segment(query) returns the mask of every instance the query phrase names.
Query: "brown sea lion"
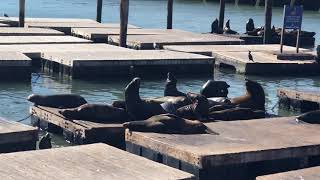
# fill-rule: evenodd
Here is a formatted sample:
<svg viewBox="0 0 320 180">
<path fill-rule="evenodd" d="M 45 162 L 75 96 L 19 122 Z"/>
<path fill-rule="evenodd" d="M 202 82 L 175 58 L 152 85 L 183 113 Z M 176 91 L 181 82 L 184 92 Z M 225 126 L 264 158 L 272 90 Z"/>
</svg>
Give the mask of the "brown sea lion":
<svg viewBox="0 0 320 180">
<path fill-rule="evenodd" d="M 181 118 L 175 115 L 169 114 L 163 114 L 161 115 L 157 115 L 143 121 L 135 121 L 124 123 L 123 126 L 131 131 L 146 132 L 150 132 L 168 134 L 212 134 L 217 135 L 219 134 L 215 132 L 210 129 L 205 125 L 199 121 L 194 121 Z"/>
<path fill-rule="evenodd" d="M 234 98 L 231 99 L 231 103 L 239 107 L 246 108 L 250 108 L 254 110 L 260 110 L 265 111 L 265 95 L 263 87 L 258 83 L 254 81 L 246 79 L 246 94 L 242 96 Z"/>
<path fill-rule="evenodd" d="M 208 121 L 205 122 L 207 122 L 219 120 L 224 121 L 243 120 L 256 119 L 265 118 L 266 116 L 266 115 L 265 111 L 257 110 L 255 111 L 249 108 L 242 108 L 236 107 L 238 108 L 233 108 L 220 111 L 210 112 L 208 117 Z"/>
<path fill-rule="evenodd" d="M 121 123 L 129 121 L 129 116 L 125 110 L 123 109 L 114 107 L 110 105 L 94 104 L 85 104 L 77 108 L 60 110 L 59 113 L 63 115 L 65 117 L 71 120 L 83 120 L 92 122 L 103 123 Z"/>
<path fill-rule="evenodd" d="M 38 144 L 38 148 L 41 149 L 50 149 L 52 148 L 51 139 L 51 135 L 48 133 L 45 134 L 45 135 L 41 137 Z"/>
<path fill-rule="evenodd" d="M 27 100 L 39 106 L 43 106 L 55 108 L 62 108 L 60 109 L 69 108 L 75 108 L 87 103 L 87 102 L 84 98 L 79 95 L 72 94 L 68 94 L 48 95 L 40 95 L 32 94 L 27 97 Z"/>
<path fill-rule="evenodd" d="M 316 111 L 309 112 L 301 115 L 296 118 L 298 119 L 295 119 L 299 122 L 300 121 L 311 124 L 320 124 L 320 110 L 316 110 Z"/>
<path fill-rule="evenodd" d="M 177 97 L 181 96 L 186 97 L 186 94 L 179 91 L 178 90 L 176 86 L 177 82 L 177 80 L 173 74 L 173 73 L 168 72 L 170 73 L 167 74 L 166 86 L 165 84 L 164 94 L 165 98 L 167 96 L 172 96 Z"/>
<path fill-rule="evenodd" d="M 140 78 L 134 78 L 127 86 L 125 89 L 125 98 L 126 110 L 130 116 L 133 120 L 145 120 L 155 115 L 163 114 L 167 113 L 166 112 L 159 103 L 143 101 L 140 97 L 139 93 L 140 85 Z"/>
<path fill-rule="evenodd" d="M 224 30 L 223 28 L 224 34 L 239 34 L 237 32 L 231 29 L 230 24 L 230 20 L 228 20 L 225 25 Z"/>
<path fill-rule="evenodd" d="M 175 114 L 180 117 L 188 119 L 206 119 L 208 115 L 209 111 L 209 104 L 208 99 L 204 96 L 200 94 L 192 93 L 188 93 L 187 95 L 190 100 L 191 100 L 192 104 L 182 107 L 178 109 L 177 110 Z"/>
<path fill-rule="evenodd" d="M 208 98 L 217 97 L 227 97 L 228 95 L 228 89 L 230 86 L 224 81 L 220 81 L 208 80 L 202 87 L 200 91 L 200 94 L 203 95 Z"/>
</svg>

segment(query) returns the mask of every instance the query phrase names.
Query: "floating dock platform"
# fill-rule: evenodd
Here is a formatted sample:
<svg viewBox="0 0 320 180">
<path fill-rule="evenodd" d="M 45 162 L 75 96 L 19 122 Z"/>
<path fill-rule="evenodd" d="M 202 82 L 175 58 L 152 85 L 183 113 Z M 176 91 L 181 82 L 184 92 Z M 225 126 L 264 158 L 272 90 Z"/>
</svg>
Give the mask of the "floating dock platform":
<svg viewBox="0 0 320 180">
<path fill-rule="evenodd" d="M 164 75 L 168 72 L 174 72 L 177 74 L 189 74 L 196 73 L 207 74 L 209 75 L 213 73 L 213 65 L 214 63 L 213 58 L 206 56 L 187 53 L 167 51 L 165 50 L 142 50 L 138 51 L 128 51 L 82 52 L 76 52 L 72 53 L 64 52 L 50 52 L 42 54 L 43 68 L 55 72 L 64 74 L 76 79 L 104 78 L 120 76 L 119 77 L 137 76 L 149 74 L 150 75 Z"/>
<path fill-rule="evenodd" d="M 88 145 L 60 148 L 26 152 L 13 153 L 2 155 L 0 157 L 0 169 L 1 167 L 0 179 L 23 180 L 36 180 L 51 179 L 49 180 L 73 179 L 90 180 L 94 179 L 133 180 L 142 180 L 146 179 L 151 180 L 190 180 L 194 179 L 194 175 L 177 170 L 132 154 L 104 144 L 91 144 L 93 145 Z"/>
<path fill-rule="evenodd" d="M 262 176 L 257 178 L 257 180 L 316 180 L 320 179 L 320 167 L 312 167 L 314 168 L 309 168 L 293 171 L 292 171 L 281 173 L 270 175 Z"/>
<path fill-rule="evenodd" d="M 88 144 L 101 142 L 109 144 L 123 149 L 125 148 L 124 135 L 124 130 L 121 124 L 105 124 L 79 120 L 68 120 L 58 112 L 60 109 L 45 107 L 37 106 L 33 106 L 30 108 L 30 112 L 32 115 L 31 121 L 33 126 L 37 126 L 52 133 L 63 134 L 66 139 L 70 142 L 74 144 Z"/>
<path fill-rule="evenodd" d="M 80 37 L 87 39 L 92 40 L 95 42 L 108 42 L 108 37 L 111 36 L 119 35 L 120 33 L 120 29 L 118 28 L 72 28 L 71 31 L 73 36 Z M 127 34 L 130 35 L 151 35 L 178 34 L 183 34 L 187 35 L 191 34 L 194 35 L 194 33 L 176 29 L 170 29 L 172 30 L 164 29 L 134 29 L 130 28 L 132 29 L 128 29 Z"/>
<path fill-rule="evenodd" d="M 26 19 L 25 17 L 25 22 L 28 23 L 82 23 L 98 23 L 94 20 L 90 19 L 83 19 L 75 18 L 77 19 L 69 18 L 31 18 L 27 17 Z M 18 26 L 19 24 L 19 17 L 0 17 L 0 23 L 8 24 L 11 26 Z"/>
<path fill-rule="evenodd" d="M 238 39 L 226 37 L 218 35 L 210 34 L 195 34 L 197 33 L 187 35 L 183 33 L 180 34 L 178 33 L 173 35 L 174 34 L 150 35 L 128 35 L 127 38 L 127 46 L 134 49 L 161 49 L 166 45 L 239 45 L 244 43 L 244 41 Z M 108 40 L 109 44 L 114 44 L 118 45 L 119 43 L 119 36 L 109 36 Z"/>
<path fill-rule="evenodd" d="M 18 52 L 1 52 L 0 57 L 0 80 L 3 81 L 22 80 L 26 81 L 30 81 L 31 79 L 32 61 L 30 58 L 23 54 Z"/>
<path fill-rule="evenodd" d="M 1 27 L 0 25 L 0 36 L 62 36 L 65 34 L 62 32 L 51 29 L 37 28 L 27 28 L 9 27 Z"/>
<path fill-rule="evenodd" d="M 127 151 L 137 154 L 150 159 L 193 174 L 200 179 L 247 180 L 254 179 L 258 176 L 293 170 L 310 166 L 310 164 L 319 164 L 320 146 L 320 141 L 319 136 L 320 126 L 303 123 L 297 123 L 294 117 L 285 117 L 281 118 L 276 118 L 241 121 L 206 123 L 207 127 L 220 134 L 218 135 L 211 135 L 207 134 L 201 135 L 177 135 L 150 133 L 134 132 L 126 131 L 126 145 Z"/>
<path fill-rule="evenodd" d="M 38 139 L 38 132 L 37 128 L 32 127 L 19 123 L 11 121 L 10 121 L 0 118 L 0 153 L 5 153 L 21 151 L 35 150 L 36 148 L 36 142 Z"/>
<path fill-rule="evenodd" d="M 10 25 L 2 23 L 0 23 L 0 27 L 10 27 Z"/>
<path fill-rule="evenodd" d="M 279 54 L 280 52 L 280 46 L 278 45 L 273 45 L 267 44 L 269 45 L 172 45 L 164 46 L 164 49 L 173 51 L 184 52 L 199 54 L 210 56 L 214 56 L 214 53 L 223 52 L 247 52 L 248 54 L 248 51 L 255 52 L 263 52 L 273 54 Z M 296 48 L 294 47 L 287 46 L 283 46 L 283 52 L 285 53 L 292 54 L 296 53 Z M 312 51 L 308 49 L 306 49 L 300 48 L 300 52 L 307 53 L 312 53 Z"/>
<path fill-rule="evenodd" d="M 307 90 L 295 90 L 280 88 L 282 89 L 278 89 L 277 94 L 279 98 L 279 105 L 284 108 L 294 110 L 294 111 L 307 112 L 316 110 L 320 110 L 320 91 L 314 90 L 313 91 Z"/>
<path fill-rule="evenodd" d="M 57 44 L 84 43 L 88 43 L 92 42 L 92 41 L 84 39 L 71 36 L 2 36 L 0 39 L 0 45 L 20 44 Z"/>
</svg>

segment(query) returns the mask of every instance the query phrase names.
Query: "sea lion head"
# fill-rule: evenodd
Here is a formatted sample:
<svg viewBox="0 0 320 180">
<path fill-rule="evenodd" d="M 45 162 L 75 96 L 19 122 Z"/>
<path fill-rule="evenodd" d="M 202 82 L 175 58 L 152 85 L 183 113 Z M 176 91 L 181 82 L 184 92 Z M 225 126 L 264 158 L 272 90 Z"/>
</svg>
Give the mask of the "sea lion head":
<svg viewBox="0 0 320 180">
<path fill-rule="evenodd" d="M 167 74 L 167 82 L 173 83 L 177 83 L 177 79 L 175 77 L 173 73 L 169 72 Z"/>
<path fill-rule="evenodd" d="M 29 101 L 35 104 L 37 104 L 41 98 L 42 96 L 34 94 L 32 94 L 28 96 L 27 99 Z"/>
<path fill-rule="evenodd" d="M 48 149 L 52 148 L 51 139 L 51 135 L 48 133 L 47 133 L 42 137 L 41 138 L 39 142 L 39 149 Z"/>
<path fill-rule="evenodd" d="M 225 27 L 229 29 L 230 29 L 230 19 L 226 22 Z"/>
<path fill-rule="evenodd" d="M 246 80 L 246 85 L 247 95 L 249 95 L 256 104 L 257 106 L 256 108 L 260 110 L 265 110 L 265 93 L 263 88 L 258 82 L 247 79 Z"/>
<path fill-rule="evenodd" d="M 227 97 L 228 95 L 228 88 L 231 86 L 224 81 L 218 81 L 208 80 L 202 87 L 200 94 L 203 95 L 208 98 L 215 97 Z"/>
<path fill-rule="evenodd" d="M 127 85 L 125 89 L 128 90 L 138 90 L 140 88 L 140 84 L 141 80 L 139 77 L 134 78 L 128 85 Z"/>
<path fill-rule="evenodd" d="M 299 116 L 298 116 L 296 120 L 299 122 L 303 122 L 311 124 L 320 124 L 320 110 L 318 110 L 314 111 L 308 112 Z"/>
</svg>

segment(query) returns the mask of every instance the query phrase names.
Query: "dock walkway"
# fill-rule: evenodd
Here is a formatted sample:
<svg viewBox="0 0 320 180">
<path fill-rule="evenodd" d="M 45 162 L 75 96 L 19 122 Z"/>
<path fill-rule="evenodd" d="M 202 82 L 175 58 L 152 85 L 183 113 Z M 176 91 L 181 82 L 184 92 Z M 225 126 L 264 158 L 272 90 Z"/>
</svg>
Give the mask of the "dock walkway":
<svg viewBox="0 0 320 180">
<path fill-rule="evenodd" d="M 191 74 L 195 72 L 208 75 L 213 73 L 213 65 L 214 63 L 213 58 L 206 56 L 187 53 L 167 51 L 165 50 L 157 50 L 151 51 L 147 50 L 133 51 L 118 51 L 97 52 L 75 52 L 71 54 L 67 52 L 50 52 L 42 54 L 42 60 L 46 66 L 45 69 L 48 69 L 54 72 L 59 72 L 71 76 L 74 78 L 79 78 L 84 79 L 92 77 L 97 78 L 104 78 L 108 77 L 137 75 L 148 74 L 156 75 L 159 74 L 165 74 L 170 71 L 181 74 Z"/>
<path fill-rule="evenodd" d="M 320 126 L 302 123 L 296 123 L 295 117 L 285 117 L 281 118 L 264 119 L 245 121 L 221 122 L 209 123 L 205 124 L 211 129 L 220 135 L 175 135 L 151 133 L 133 132 L 126 131 L 126 145 L 127 151 L 137 154 L 196 175 L 199 179 L 222 179 L 226 180 L 230 179 L 254 179 L 258 176 L 268 174 L 277 173 L 299 168 L 308 167 L 310 162 L 315 163 L 312 157 L 320 155 L 320 141 L 319 136 Z"/>
<path fill-rule="evenodd" d="M 38 132 L 37 128 L 32 127 L 19 123 L 11 121 L 6 120 L 2 118 L 0 118 L 0 153 L 5 153 L 21 151 L 34 150 L 36 149 L 36 142 L 38 139 Z"/>
<path fill-rule="evenodd" d="M 57 44 L 84 43 L 88 43 L 92 42 L 92 41 L 84 39 L 71 36 L 1 36 L 0 41 L 0 45 L 20 44 Z"/>
<path fill-rule="evenodd" d="M 101 142 L 109 144 L 123 149 L 125 147 L 124 138 L 124 130 L 121 124 L 109 124 L 95 123 L 87 121 L 75 120 L 69 120 L 64 117 L 58 112 L 60 109 L 45 107 L 37 106 L 33 106 L 30 108 L 30 112 L 32 115 L 32 125 L 38 126 L 42 129 L 46 129 L 50 132 L 63 134 L 67 140 L 74 144 L 88 144 Z"/>
<path fill-rule="evenodd" d="M 138 49 L 161 49 L 166 45 L 239 45 L 244 43 L 242 40 L 226 37 L 218 35 L 208 34 L 198 34 L 194 33 L 193 35 L 190 34 L 186 36 L 184 33 L 179 34 L 179 33 L 175 34 L 169 34 L 147 35 L 128 35 L 127 38 L 127 46 L 131 48 Z M 119 44 L 119 36 L 109 36 L 108 40 L 109 44 Z"/>
<path fill-rule="evenodd" d="M 5 27 L 0 27 L 0 36 L 62 36 L 65 34 L 62 32 L 51 29 L 37 28 L 31 28 Z"/>
<path fill-rule="evenodd" d="M 258 177 L 257 180 L 316 180 L 320 179 L 320 167 L 312 167 L 314 168 L 309 168 L 298 170 L 281 173 L 269 175 Z"/>
<path fill-rule="evenodd" d="M 277 95 L 279 98 L 279 103 L 280 107 L 283 107 L 287 109 L 291 109 L 297 111 L 306 112 L 320 109 L 320 91 L 312 90 L 314 91 L 306 90 L 295 90 L 282 88 L 277 90 Z"/>
<path fill-rule="evenodd" d="M 152 180 L 165 180 L 169 179 L 174 180 L 189 180 L 194 179 L 194 176 L 188 173 L 180 171 L 126 152 L 104 144 L 94 144 L 88 145 L 60 148 L 45 150 L 6 154 L 0 156 L 0 169 L 1 167 L 0 179 L 23 180 L 41 180 L 45 179 L 56 180 L 66 179 L 97 180 L 103 179 L 124 180 L 143 180 L 147 179 Z"/>
</svg>

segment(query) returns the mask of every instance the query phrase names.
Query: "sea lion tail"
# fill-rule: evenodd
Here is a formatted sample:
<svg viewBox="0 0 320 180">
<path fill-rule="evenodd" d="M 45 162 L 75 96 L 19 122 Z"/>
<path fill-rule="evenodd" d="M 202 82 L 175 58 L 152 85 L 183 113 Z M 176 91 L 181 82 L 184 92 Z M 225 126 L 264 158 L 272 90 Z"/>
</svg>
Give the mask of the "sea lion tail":
<svg viewBox="0 0 320 180">
<path fill-rule="evenodd" d="M 220 134 L 214 131 L 207 127 L 205 130 L 205 131 L 207 134 L 216 135 L 220 135 Z"/>
</svg>

